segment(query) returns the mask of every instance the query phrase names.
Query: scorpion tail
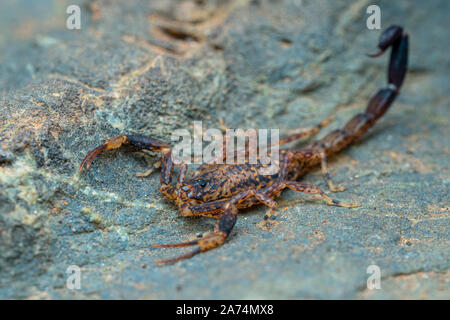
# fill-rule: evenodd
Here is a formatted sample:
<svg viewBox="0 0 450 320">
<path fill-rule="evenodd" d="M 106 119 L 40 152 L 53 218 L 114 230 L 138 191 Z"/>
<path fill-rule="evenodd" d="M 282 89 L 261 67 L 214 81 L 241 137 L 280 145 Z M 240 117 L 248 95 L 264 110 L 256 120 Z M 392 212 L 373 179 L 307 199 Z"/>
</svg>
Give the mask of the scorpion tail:
<svg viewBox="0 0 450 320">
<path fill-rule="evenodd" d="M 402 27 L 396 26 L 391 26 L 382 33 L 378 44 L 379 52 L 369 56 L 375 57 L 379 56 L 383 53 L 390 47 L 392 47 L 388 69 L 388 84 L 387 88 L 381 89 L 371 98 L 364 113 L 357 114 L 346 124 L 344 128 L 333 131 L 320 140 L 309 145 L 304 149 L 315 150 L 320 149 L 329 155 L 339 151 L 357 139 L 369 129 L 389 108 L 397 96 L 400 88 L 403 83 L 407 71 L 408 55 L 408 35 L 404 32 Z"/>
</svg>

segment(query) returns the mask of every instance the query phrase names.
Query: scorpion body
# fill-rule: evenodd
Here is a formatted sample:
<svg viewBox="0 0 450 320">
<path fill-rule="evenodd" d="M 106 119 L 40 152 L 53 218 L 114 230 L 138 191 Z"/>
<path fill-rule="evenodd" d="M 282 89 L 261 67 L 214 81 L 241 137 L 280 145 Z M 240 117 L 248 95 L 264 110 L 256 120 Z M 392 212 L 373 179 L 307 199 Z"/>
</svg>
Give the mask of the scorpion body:
<svg viewBox="0 0 450 320">
<path fill-rule="evenodd" d="M 216 218 L 217 222 L 214 231 L 207 233 L 196 239 L 184 242 L 171 244 L 158 244 L 153 246 L 169 248 L 191 246 L 197 246 L 195 250 L 183 255 L 167 260 L 155 261 L 159 263 L 174 262 L 220 246 L 226 241 L 237 220 L 239 209 L 247 208 L 262 203 L 270 207 L 263 220 L 263 228 L 267 228 L 267 223 L 273 222 L 270 218 L 277 206 L 275 199 L 280 195 L 283 189 L 288 188 L 296 191 L 313 194 L 323 199 L 327 204 L 351 208 L 360 206 L 357 204 L 344 202 L 330 197 L 316 186 L 296 181 L 307 173 L 311 167 L 321 165 L 323 175 L 331 191 L 341 191 L 345 188 L 333 184 L 327 166 L 327 158 L 341 150 L 362 136 L 389 108 L 397 96 L 407 71 L 408 49 L 408 36 L 400 26 L 391 26 L 383 32 L 379 39 L 378 52 L 370 56 L 375 57 L 381 55 L 387 48 L 392 47 L 388 71 L 388 87 L 380 90 L 371 98 L 365 111 L 353 117 L 342 129 L 334 130 L 321 139 L 298 149 L 283 149 L 279 151 L 279 170 L 271 175 L 260 174 L 260 169 L 266 166 L 260 163 L 254 164 L 202 164 L 190 178 L 186 179 L 187 165 L 181 163 L 176 186 L 172 186 L 172 177 L 175 165 L 172 158 L 172 148 L 167 144 L 151 137 L 124 134 L 108 140 L 87 154 L 80 166 L 80 170 L 89 168 L 94 158 L 102 151 L 128 145 L 161 153 L 161 191 L 166 198 L 176 203 L 182 216 L 194 216 L 198 215 Z M 315 134 L 330 121 L 326 120 L 313 128 L 288 136 L 280 141 L 280 145 Z"/>
</svg>

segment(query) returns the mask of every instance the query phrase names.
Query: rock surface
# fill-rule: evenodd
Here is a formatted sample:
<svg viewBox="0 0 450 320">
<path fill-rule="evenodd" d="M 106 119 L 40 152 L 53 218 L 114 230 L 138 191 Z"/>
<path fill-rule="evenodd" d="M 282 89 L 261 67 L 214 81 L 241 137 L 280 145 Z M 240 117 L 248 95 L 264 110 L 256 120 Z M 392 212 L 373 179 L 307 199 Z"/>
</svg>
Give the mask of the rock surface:
<svg viewBox="0 0 450 320">
<path fill-rule="evenodd" d="M 202 120 L 205 127 L 219 127 L 219 116 L 232 128 L 279 128 L 282 133 L 312 125 L 334 113 L 338 119 L 325 132 L 338 127 L 364 107 L 373 93 L 385 84 L 388 55 L 372 60 L 363 54 L 374 50 L 380 31 L 366 29 L 368 1 L 260 1 L 256 0 L 172 1 L 39 1 L 32 5 L 19 0 L 6 0 L 9 9 L 0 13 L 0 45 L 0 298 L 102 299 L 253 299 L 342 298 L 346 299 L 409 298 L 450 298 L 449 273 L 449 220 L 450 82 L 448 1 L 410 1 L 380 2 L 383 29 L 392 24 L 403 25 L 410 35 L 410 70 L 400 96 L 389 112 L 363 140 L 332 159 L 330 166 L 335 181 L 349 188 L 334 197 L 361 202 L 361 209 L 331 207 L 289 190 L 279 198 L 278 225 L 264 232 L 258 226 L 266 209 L 259 206 L 242 213 L 227 245 L 173 265 L 158 266 L 152 262 L 185 251 L 151 248 L 151 244 L 179 241 L 213 229 L 213 219 L 190 219 L 179 216 L 174 206 L 159 193 L 159 174 L 137 179 L 134 174 L 145 171 L 156 159 L 140 153 L 113 151 L 100 155 L 87 173 L 79 175 L 78 166 L 86 153 L 106 138 L 124 132 L 146 134 L 170 142 L 171 130 L 190 127 L 194 120 Z M 76 3 L 81 7 L 82 27 L 79 31 L 65 29 L 66 6 Z M 68 290 L 66 269 L 73 264 L 81 268 L 81 290 Z M 370 264 L 381 268 L 381 290 L 368 290 L 366 285 Z M 314 170 L 304 180 L 328 190 L 319 172 Z"/>
</svg>

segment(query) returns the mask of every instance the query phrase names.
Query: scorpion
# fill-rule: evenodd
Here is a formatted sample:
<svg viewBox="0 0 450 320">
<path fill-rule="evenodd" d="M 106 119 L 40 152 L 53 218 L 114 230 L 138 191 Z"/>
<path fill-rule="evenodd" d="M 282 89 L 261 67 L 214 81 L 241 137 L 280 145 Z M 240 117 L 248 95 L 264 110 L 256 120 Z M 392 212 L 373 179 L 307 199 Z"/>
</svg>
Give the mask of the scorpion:
<svg viewBox="0 0 450 320">
<path fill-rule="evenodd" d="M 246 160 L 244 164 L 204 163 L 187 179 L 187 163 L 174 164 L 171 147 L 164 142 L 154 138 L 141 135 L 124 134 L 111 138 L 88 153 L 81 163 L 80 170 L 89 169 L 94 158 L 104 150 L 116 149 L 125 145 L 148 150 L 161 154 L 160 192 L 169 200 L 177 205 L 179 213 L 183 216 L 203 216 L 217 219 L 214 231 L 205 233 L 185 242 L 152 245 L 161 248 L 173 248 L 191 246 L 197 246 L 194 250 L 170 259 L 154 261 L 157 263 L 172 263 L 221 246 L 229 237 L 238 217 L 238 211 L 261 203 L 269 207 L 261 223 L 274 221 L 271 217 L 277 207 L 276 199 L 286 188 L 321 198 L 329 205 L 351 208 L 358 207 L 360 204 L 344 202 L 333 198 L 316 186 L 299 182 L 298 179 L 305 175 L 312 167 L 320 165 L 325 180 L 332 192 L 343 191 L 344 187 L 334 185 L 328 170 L 327 159 L 358 139 L 387 111 L 397 96 L 406 74 L 408 61 L 408 35 L 401 26 L 392 25 L 380 35 L 377 54 L 368 54 L 369 58 L 380 56 L 391 46 L 391 51 L 388 69 L 388 86 L 380 90 L 371 98 L 365 111 L 356 115 L 341 129 L 334 130 L 318 141 L 312 142 L 301 148 L 280 149 L 278 170 L 273 174 L 260 174 L 260 169 L 267 165 L 258 160 L 256 164 L 251 164 Z M 314 134 L 327 125 L 330 120 L 326 120 L 313 127 L 290 135 L 280 140 L 279 146 Z M 179 168 L 176 186 L 171 183 L 175 166 Z"/>
</svg>

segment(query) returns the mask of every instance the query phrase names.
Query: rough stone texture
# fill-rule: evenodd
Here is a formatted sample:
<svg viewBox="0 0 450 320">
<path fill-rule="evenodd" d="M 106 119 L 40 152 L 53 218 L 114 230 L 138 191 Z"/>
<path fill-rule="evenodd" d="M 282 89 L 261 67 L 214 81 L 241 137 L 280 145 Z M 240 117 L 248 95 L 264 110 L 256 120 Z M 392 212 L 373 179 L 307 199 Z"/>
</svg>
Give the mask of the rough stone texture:
<svg viewBox="0 0 450 320">
<path fill-rule="evenodd" d="M 39 1 L 33 4 L 20 0 L 7 0 L 8 10 L 0 10 L 0 187 L 0 298 L 124 298 L 128 299 L 305 298 L 397 298 L 450 298 L 449 275 L 449 156 L 450 152 L 449 111 L 449 1 L 410 1 L 380 2 L 383 28 L 393 24 L 403 25 L 410 34 L 410 69 L 402 93 L 390 111 L 363 140 L 334 158 L 330 165 L 334 180 L 349 188 L 335 197 L 361 202 L 361 209 L 333 208 L 289 190 L 279 199 L 278 225 L 268 232 L 258 229 L 265 207 L 256 207 L 241 214 L 229 242 L 220 248 L 172 265 L 158 266 L 152 262 L 185 251 L 154 249 L 151 244 L 182 240 L 213 229 L 214 220 L 183 218 L 159 193 L 159 174 L 137 179 L 134 174 L 145 171 L 154 159 L 142 154 L 114 151 L 100 155 L 88 172 L 80 176 L 77 169 L 86 152 L 106 138 L 124 131 L 154 136 L 170 142 L 170 131 L 191 126 L 194 120 L 203 120 L 205 127 L 218 127 L 219 116 L 232 128 L 278 128 L 284 132 L 311 125 L 334 113 L 338 120 L 324 132 L 337 127 L 364 108 L 370 96 L 385 84 L 388 55 L 372 61 L 363 54 L 374 50 L 380 32 L 365 28 L 365 9 L 372 1 L 167 1 L 78 1 L 82 8 L 82 30 L 65 30 L 66 6 L 77 1 Z M 78 265 L 82 271 L 82 290 L 66 289 L 67 266 Z M 375 264 L 382 268 L 381 290 L 367 290 L 367 266 Z M 318 170 L 304 179 L 327 189 Z"/>
</svg>

